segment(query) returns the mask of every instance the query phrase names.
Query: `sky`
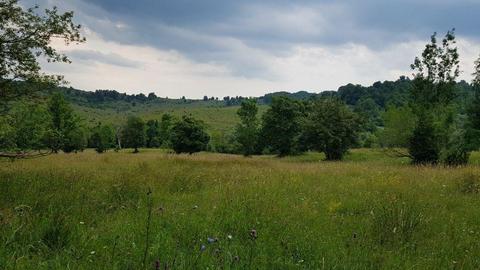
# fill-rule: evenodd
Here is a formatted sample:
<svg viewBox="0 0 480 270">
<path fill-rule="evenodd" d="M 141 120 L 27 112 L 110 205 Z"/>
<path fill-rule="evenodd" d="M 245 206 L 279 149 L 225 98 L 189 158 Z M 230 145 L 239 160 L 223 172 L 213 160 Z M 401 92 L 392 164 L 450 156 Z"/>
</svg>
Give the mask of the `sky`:
<svg viewBox="0 0 480 270">
<path fill-rule="evenodd" d="M 200 98 L 204 96 L 260 96 L 266 93 L 278 91 L 296 92 L 302 90 L 317 92 L 332 90 L 349 83 L 370 85 L 377 81 L 395 80 L 402 75 L 412 75 L 409 66 L 420 53 L 434 31 L 443 36 L 449 29 L 456 28 L 457 43 L 461 59 L 461 79 L 470 80 L 474 61 L 480 54 L 480 0 L 344 0 L 340 1 L 326 0 L 262 0 L 20 0 L 20 4 L 26 7 L 37 4 L 42 8 L 57 6 L 62 11 L 74 10 L 76 22 L 82 24 L 87 43 L 67 46 L 55 40 L 54 46 L 71 57 L 72 65 L 42 63 L 45 72 L 64 75 L 70 86 L 84 90 L 109 89 L 130 93 L 146 93 L 155 92 L 158 96 Z"/>
</svg>

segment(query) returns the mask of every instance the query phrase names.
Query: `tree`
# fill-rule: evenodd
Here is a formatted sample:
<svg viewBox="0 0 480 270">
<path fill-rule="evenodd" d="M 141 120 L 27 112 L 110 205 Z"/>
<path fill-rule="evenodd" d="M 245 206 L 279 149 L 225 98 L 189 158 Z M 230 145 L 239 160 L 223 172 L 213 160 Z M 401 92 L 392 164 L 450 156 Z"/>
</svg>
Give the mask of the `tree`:
<svg viewBox="0 0 480 270">
<path fill-rule="evenodd" d="M 74 114 L 72 109 L 64 97 L 60 92 L 56 92 L 51 97 L 47 106 L 51 119 L 50 128 L 47 132 L 46 137 L 46 144 L 55 154 L 61 149 L 67 153 L 84 149 L 86 145 L 86 132 L 81 125 L 81 120 Z"/>
<path fill-rule="evenodd" d="M 134 148 L 134 154 L 139 152 L 138 148 L 144 146 L 145 142 L 145 122 L 140 118 L 136 116 L 131 116 L 127 118 L 127 122 L 123 130 L 123 141 L 125 147 Z"/>
<path fill-rule="evenodd" d="M 475 61 L 475 71 L 473 74 L 474 78 L 472 84 L 474 90 L 474 94 L 473 99 L 469 105 L 467 111 L 467 115 L 468 117 L 466 127 L 467 125 L 466 135 L 465 133 L 467 143 L 469 149 L 474 150 L 478 150 L 480 146 L 480 58 Z"/>
<path fill-rule="evenodd" d="M 0 148 L 7 150 L 13 153 L 23 153 L 31 151 L 35 151 L 36 152 L 44 149 L 43 138 L 45 133 L 48 128 L 49 116 L 44 107 L 40 105 L 29 103 L 25 101 L 21 101 L 16 103 L 8 113 L 0 118 Z"/>
<path fill-rule="evenodd" d="M 197 120 L 190 116 L 184 115 L 181 120 L 176 122 L 173 126 L 171 130 L 171 136 L 170 140 L 172 144 L 173 150 L 177 153 L 187 153 L 191 154 L 197 152 L 206 150 L 210 139 L 210 136 L 205 132 L 205 128 L 203 122 Z"/>
<path fill-rule="evenodd" d="M 439 147 L 437 139 L 433 121 L 433 117 L 424 111 L 418 115 L 418 119 L 412 136 L 410 140 L 409 149 L 409 153 L 412 158 L 412 162 L 415 164 L 436 164 L 439 159 Z"/>
<path fill-rule="evenodd" d="M 409 146 L 416 124 L 417 118 L 410 107 L 406 106 L 401 107 L 391 107 L 383 114 L 384 128 L 380 133 L 380 139 L 382 146 L 394 148 L 395 147 L 406 148 Z"/>
<path fill-rule="evenodd" d="M 43 15 L 37 13 L 39 7 L 36 7 L 25 10 L 18 4 L 18 0 L 0 0 L 0 22 L 1 27 L 0 36 L 0 103 L 4 105 L 9 101 L 32 91 L 35 87 L 18 92 L 14 84 L 18 81 L 23 81 L 41 83 L 56 84 L 63 81 L 63 77 L 58 75 L 47 75 L 41 72 L 40 65 L 38 61 L 38 57 L 43 57 L 49 62 L 70 62 L 69 58 L 64 54 L 58 51 L 51 44 L 51 39 L 62 39 L 67 45 L 73 42 L 78 43 L 84 42 L 86 39 L 81 36 L 80 31 L 81 26 L 73 23 L 73 12 L 59 13 L 56 7 L 52 9 L 46 9 Z"/>
<path fill-rule="evenodd" d="M 359 121 L 359 117 L 354 113 L 343 103 L 337 99 L 329 98 L 317 100 L 313 103 L 307 117 L 304 127 L 304 135 L 308 144 L 310 149 L 324 152 L 327 160 L 341 160 L 350 147 L 356 142 L 358 133 L 360 129 Z"/>
<path fill-rule="evenodd" d="M 148 120 L 146 124 L 146 146 L 149 148 L 156 148 L 160 147 L 161 143 L 159 136 L 160 135 L 159 122 L 156 120 Z"/>
<path fill-rule="evenodd" d="M 410 67 L 416 72 L 411 93 L 412 99 L 411 105 L 413 110 L 417 117 L 418 121 L 410 141 L 409 151 L 413 158 L 413 162 L 423 164 L 427 163 L 434 164 L 438 162 L 440 157 L 445 163 L 452 163 L 452 160 L 458 157 L 468 156 L 468 154 L 458 154 L 459 151 L 465 151 L 465 148 L 455 150 L 450 148 L 458 144 L 451 144 L 452 137 L 457 135 L 452 133 L 455 129 L 451 127 L 456 121 L 455 107 L 453 109 L 452 102 L 456 95 L 456 80 L 459 75 L 459 57 L 457 49 L 454 45 L 456 43 L 453 29 L 447 33 L 439 46 L 436 37 L 436 32 L 432 35 L 430 44 L 427 44 L 420 59 L 418 56 Z M 420 119 L 423 117 L 427 117 L 427 119 Z M 430 136 L 424 138 L 420 136 Z M 449 152 L 453 155 L 449 157 Z"/>
<path fill-rule="evenodd" d="M 87 147 L 88 143 L 88 139 L 87 130 L 84 126 L 77 125 L 75 127 L 67 131 L 65 135 L 65 139 L 63 147 L 63 151 L 66 153 L 81 151 L 82 151 Z M 81 120 L 77 120 L 75 121 L 79 121 Z"/>
<path fill-rule="evenodd" d="M 271 106 L 264 114 L 262 120 L 261 136 L 264 144 L 273 152 L 277 153 L 280 157 L 296 153 L 298 149 L 298 141 L 300 134 L 301 119 L 303 116 L 303 107 L 301 103 L 288 98 L 286 97 L 280 96 L 273 98 Z"/>
<path fill-rule="evenodd" d="M 238 124 L 235 131 L 235 137 L 240 146 L 242 154 L 245 156 L 249 156 L 255 153 L 257 148 L 258 140 L 258 133 L 259 133 L 257 116 L 258 110 L 257 104 L 255 99 L 247 99 L 241 103 L 241 108 L 237 111 L 237 115 L 240 117 L 241 123 Z"/>
<path fill-rule="evenodd" d="M 97 153 L 103 153 L 108 150 L 112 148 L 115 144 L 115 132 L 113 128 L 111 126 L 107 125 L 102 125 L 100 122 L 93 130 L 90 139 L 90 143 L 92 147 L 94 147 Z"/>
<path fill-rule="evenodd" d="M 161 121 L 159 127 L 159 138 L 161 146 L 166 147 L 168 147 L 167 148 L 171 146 L 170 140 L 171 134 L 171 129 L 175 121 L 175 118 L 170 114 L 166 113 L 162 115 Z"/>
<path fill-rule="evenodd" d="M 147 100 L 153 100 L 157 99 L 157 97 L 155 93 L 151 92 L 152 93 L 149 93 L 147 98 L 149 99 Z"/>
<path fill-rule="evenodd" d="M 456 44 L 455 38 L 454 29 L 446 33 L 441 45 L 439 45 L 435 33 L 431 36 L 431 43 L 426 45 L 421 57 L 416 57 L 411 67 L 416 73 L 413 81 L 414 85 L 411 92 L 414 104 L 426 108 L 431 108 L 437 105 L 449 105 L 455 96 L 455 81 L 458 77 L 460 72 L 459 67 L 459 55 L 456 47 L 452 47 Z"/>
</svg>

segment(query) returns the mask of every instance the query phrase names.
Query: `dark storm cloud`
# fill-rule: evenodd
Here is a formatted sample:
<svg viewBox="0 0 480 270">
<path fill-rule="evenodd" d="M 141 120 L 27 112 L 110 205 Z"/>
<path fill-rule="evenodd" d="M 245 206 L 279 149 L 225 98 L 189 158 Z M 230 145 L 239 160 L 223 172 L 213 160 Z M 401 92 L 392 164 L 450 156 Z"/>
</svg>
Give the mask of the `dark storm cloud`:
<svg viewBox="0 0 480 270">
<path fill-rule="evenodd" d="M 440 1 L 428 0 L 422 1 L 406 0 L 402 1 L 370 0 L 321 1 L 255 0 L 232 1 L 226 0 L 135 0 L 85 0 L 71 1 L 49 0 L 25 0 L 26 3 L 54 3 L 62 8 L 75 10 L 81 23 L 101 35 L 104 39 L 132 45 L 145 45 L 168 50 L 175 50 L 196 61 L 203 62 L 212 62 L 227 66 L 237 75 L 246 76 L 267 76 L 267 67 L 262 63 L 261 52 L 276 55 L 288 54 L 294 46 L 307 44 L 314 46 L 335 46 L 350 43 L 361 44 L 373 49 L 382 49 L 399 42 L 418 40 L 427 40 L 431 33 L 438 31 L 442 34 L 453 27 L 457 28 L 459 35 L 473 39 L 479 39 L 480 21 L 477 17 L 480 12 L 480 0 L 448 0 Z"/>
</svg>

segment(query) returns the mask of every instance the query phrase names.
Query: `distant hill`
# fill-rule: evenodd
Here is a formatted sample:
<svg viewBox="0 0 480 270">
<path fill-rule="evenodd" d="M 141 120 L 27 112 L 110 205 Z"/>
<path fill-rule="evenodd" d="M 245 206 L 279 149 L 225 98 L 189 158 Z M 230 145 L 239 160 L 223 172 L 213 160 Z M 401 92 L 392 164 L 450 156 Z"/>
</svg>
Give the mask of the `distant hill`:
<svg viewBox="0 0 480 270">
<path fill-rule="evenodd" d="M 79 106 L 88 107 L 99 109 L 113 109 L 119 112 L 127 112 L 134 109 L 138 106 L 147 106 L 167 108 L 183 107 L 214 107 L 237 106 L 246 98 L 241 96 L 216 98 L 206 96 L 202 99 L 189 99 L 184 97 L 180 99 L 174 99 L 158 97 L 153 93 L 147 95 L 143 94 L 130 95 L 125 93 L 120 93 L 115 90 L 97 90 L 93 92 L 79 90 L 72 88 L 60 87 L 52 91 L 61 91 L 70 102 Z M 354 106 L 361 100 L 368 99 L 372 99 L 379 107 L 384 109 L 389 105 L 399 105 L 403 104 L 407 101 L 409 92 L 412 86 L 412 81 L 406 77 L 401 77 L 395 81 L 376 82 L 370 86 L 364 86 L 352 84 L 348 84 L 340 87 L 337 91 L 322 91 L 317 93 L 305 91 L 300 91 L 292 93 L 285 91 L 269 93 L 257 98 L 259 104 L 263 104 L 267 105 L 271 103 L 273 98 L 277 96 L 283 96 L 298 100 L 307 100 L 318 97 L 330 96 L 337 97 L 349 105 Z M 468 100 L 473 92 L 470 85 L 466 81 L 462 81 L 457 84 L 458 101 Z"/>
<path fill-rule="evenodd" d="M 179 117 L 185 114 L 190 114 L 206 123 L 210 134 L 214 142 L 218 144 L 226 140 L 238 121 L 237 112 L 239 104 L 246 98 L 241 96 L 217 98 L 207 97 L 200 99 L 190 99 L 186 98 L 174 99 L 159 97 L 152 93 L 131 95 L 113 90 L 99 90 L 92 92 L 79 90 L 69 87 L 60 87 L 47 90 L 45 94 L 49 92 L 58 91 L 62 92 L 75 109 L 87 122 L 91 127 L 99 122 L 109 123 L 121 126 L 129 114 L 137 114 L 146 120 L 153 119 L 160 119 L 162 114 L 169 113 Z M 342 86 L 336 91 L 324 91 L 317 93 L 302 91 L 291 93 L 286 91 L 269 93 L 257 98 L 261 114 L 266 110 L 274 97 L 279 96 L 285 96 L 297 100 L 307 100 L 320 97 L 336 97 L 344 101 L 348 106 L 355 107 L 359 102 L 371 99 L 367 104 L 376 104 L 379 110 L 384 110 L 389 106 L 396 106 L 405 104 L 408 99 L 409 92 L 412 86 L 412 81 L 404 76 L 395 81 L 377 82 L 370 86 L 365 86 L 350 84 Z M 457 84 L 457 103 L 461 108 L 465 108 L 474 91 L 468 83 L 462 81 Z"/>
</svg>

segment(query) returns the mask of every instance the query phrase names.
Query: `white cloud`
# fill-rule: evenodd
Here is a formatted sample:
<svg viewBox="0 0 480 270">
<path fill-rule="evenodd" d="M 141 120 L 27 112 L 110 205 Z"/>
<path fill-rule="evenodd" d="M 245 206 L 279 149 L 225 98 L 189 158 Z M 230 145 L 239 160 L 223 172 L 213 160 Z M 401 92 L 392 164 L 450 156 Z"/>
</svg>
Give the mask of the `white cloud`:
<svg viewBox="0 0 480 270">
<path fill-rule="evenodd" d="M 127 45 L 105 40 L 91 30 L 86 29 L 87 43 L 66 47 L 62 42 L 55 42 L 55 46 L 69 54 L 78 51 L 96 52 L 99 57 L 90 61 L 77 61 L 70 65 L 44 64 L 46 71 L 64 74 L 73 87 L 86 90 L 113 89 L 130 93 L 142 93 L 155 92 L 158 96 L 200 98 L 204 95 L 221 97 L 226 96 L 259 96 L 267 92 L 283 90 L 291 91 L 304 90 L 318 91 L 325 90 L 336 90 L 339 86 L 349 83 L 368 85 L 380 80 L 395 80 L 401 75 L 410 75 L 409 65 L 415 56 L 421 53 L 425 41 L 411 41 L 387 47 L 381 50 L 374 50 L 364 45 L 352 43 L 334 46 L 324 46 L 304 44 L 297 45 L 284 54 L 279 55 L 263 50 L 249 47 L 238 40 L 230 39 L 223 40 L 224 44 L 231 48 L 230 57 L 250 67 L 261 66 L 260 70 L 266 68 L 267 72 L 258 76 L 241 77 L 230 69 L 228 65 L 216 62 L 202 62 L 194 61 L 174 50 L 163 50 L 147 46 Z M 479 44 L 459 37 L 458 44 L 462 61 L 461 66 L 464 71 L 461 78 L 469 80 L 474 60 L 477 56 L 476 48 L 480 48 Z M 118 56 L 118 61 L 110 58 Z M 134 66 L 123 63 L 135 63 Z"/>
</svg>

